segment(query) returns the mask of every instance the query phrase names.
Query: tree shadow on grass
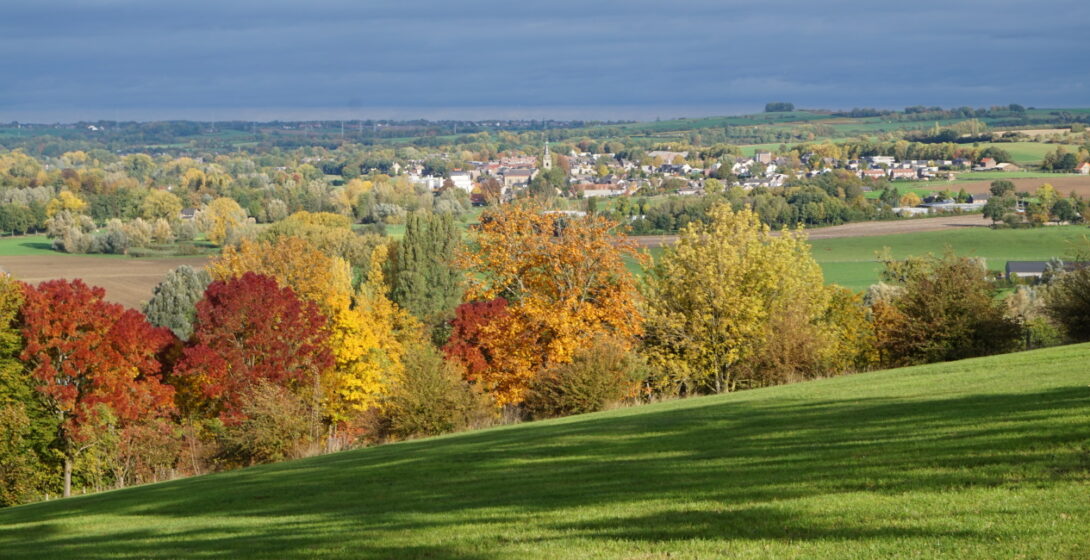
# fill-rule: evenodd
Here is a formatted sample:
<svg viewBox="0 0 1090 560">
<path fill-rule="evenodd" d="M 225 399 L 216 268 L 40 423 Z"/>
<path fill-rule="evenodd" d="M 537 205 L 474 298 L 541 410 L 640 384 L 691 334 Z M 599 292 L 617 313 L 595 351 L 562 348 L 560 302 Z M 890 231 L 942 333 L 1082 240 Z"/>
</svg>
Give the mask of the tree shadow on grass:
<svg viewBox="0 0 1090 560">
<path fill-rule="evenodd" d="M 633 540 L 768 538 L 859 539 L 890 537 L 973 537 L 953 531 L 883 527 L 847 527 L 766 504 L 789 499 L 862 492 L 890 495 L 1090 479 L 1090 456 L 1085 449 L 1090 423 L 1070 422 L 1072 415 L 1090 417 L 1090 389 L 1070 387 L 1028 394 L 999 394 L 914 400 L 856 399 L 816 401 L 710 400 L 636 414 L 600 415 L 409 442 L 19 508 L 0 514 L 0 548 L 15 558 L 49 550 L 75 557 L 101 558 L 96 546 L 140 557 L 177 538 L 170 524 L 186 526 L 201 518 L 216 531 L 238 532 L 232 537 L 197 530 L 185 535 L 185 556 L 218 555 L 234 552 L 260 557 L 265 543 L 281 556 L 303 556 L 324 541 L 310 539 L 305 533 L 326 534 L 354 548 L 350 556 L 436 554 L 435 558 L 472 558 L 430 549 L 395 551 L 385 537 L 409 531 L 459 531 L 471 524 L 479 539 L 535 521 L 533 517 L 582 507 L 595 509 L 598 519 L 540 526 L 539 530 Z M 109 526 L 95 539 L 73 536 L 51 522 L 78 524 L 81 516 L 106 515 L 131 516 L 132 527 Z M 696 500 L 724 503 L 724 511 L 628 511 L 642 502 L 682 504 Z M 242 518 L 265 518 L 260 526 L 230 525 Z M 37 547 L 19 547 L 32 540 Z"/>
</svg>

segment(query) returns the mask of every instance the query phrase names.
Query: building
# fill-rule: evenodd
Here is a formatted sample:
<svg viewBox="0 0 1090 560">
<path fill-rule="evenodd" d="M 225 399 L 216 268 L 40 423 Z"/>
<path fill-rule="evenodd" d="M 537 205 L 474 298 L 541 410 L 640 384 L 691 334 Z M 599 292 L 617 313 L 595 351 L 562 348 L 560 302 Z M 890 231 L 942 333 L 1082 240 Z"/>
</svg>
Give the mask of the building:
<svg viewBox="0 0 1090 560">
<path fill-rule="evenodd" d="M 1090 162 L 1083 162 L 1075 167 L 1074 172 L 1083 175 L 1090 175 Z"/>
<path fill-rule="evenodd" d="M 1020 278 L 1029 278 L 1040 279 L 1048 267 L 1049 261 L 1007 261 L 1005 268 L 1005 275 L 1007 279 Z"/>
<path fill-rule="evenodd" d="M 468 193 L 472 192 L 473 188 L 473 180 L 469 172 L 457 171 L 455 172 L 451 172 L 449 177 L 454 186 Z"/>
<path fill-rule="evenodd" d="M 918 179 L 918 172 L 914 169 L 897 168 L 889 170 L 891 180 L 914 180 Z"/>
<path fill-rule="evenodd" d="M 759 150 L 754 153 L 754 159 L 757 163 L 767 164 L 771 163 L 773 159 L 773 154 L 769 151 Z"/>
<path fill-rule="evenodd" d="M 883 165 L 888 166 L 893 166 L 896 160 L 894 156 L 886 156 L 880 155 L 878 156 L 870 156 L 865 159 L 873 166 L 879 166 Z"/>
</svg>

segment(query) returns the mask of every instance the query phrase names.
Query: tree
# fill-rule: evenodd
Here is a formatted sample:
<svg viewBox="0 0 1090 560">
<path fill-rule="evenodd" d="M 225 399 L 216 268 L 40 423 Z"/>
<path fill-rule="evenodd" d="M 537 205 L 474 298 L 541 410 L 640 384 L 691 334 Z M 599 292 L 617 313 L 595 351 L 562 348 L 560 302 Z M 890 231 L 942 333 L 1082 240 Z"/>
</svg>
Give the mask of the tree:
<svg viewBox="0 0 1090 560">
<path fill-rule="evenodd" d="M 199 215 L 199 224 L 211 243 L 218 245 L 224 244 L 232 230 L 242 225 L 247 220 L 247 213 L 236 201 L 230 198 L 216 198 Z"/>
<path fill-rule="evenodd" d="M 516 404 L 522 401 L 529 381 L 541 368 L 571 361 L 574 352 L 599 333 L 611 333 L 626 341 L 640 333 L 642 320 L 637 304 L 639 297 L 632 274 L 625 267 L 624 256 L 641 259 L 633 244 L 617 234 L 617 224 L 601 216 L 578 217 L 544 211 L 544 207 L 531 203 L 522 203 L 496 209 L 486 213 L 461 261 L 468 274 L 467 301 L 489 301 L 501 297 L 509 303 L 503 319 L 491 321 L 482 327 L 482 336 L 494 361 L 476 378 L 495 394 L 498 404 Z"/>
<path fill-rule="evenodd" d="M 918 206 L 922 202 L 920 196 L 913 192 L 908 192 L 899 199 L 900 206 L 905 207 L 911 207 Z"/>
<path fill-rule="evenodd" d="M 947 254 L 942 257 L 931 256 L 900 261 L 884 257 L 886 267 L 882 279 L 902 287 L 894 297 L 874 303 L 875 328 L 879 351 L 884 365 L 893 366 L 954 360 L 1009 351 L 1019 339 L 1018 325 L 1008 318 L 995 296 L 998 288 L 987 279 L 987 271 L 978 260 Z"/>
<path fill-rule="evenodd" d="M 164 219 L 169 222 L 173 222 L 179 220 L 182 204 L 181 199 L 169 191 L 156 189 L 150 191 L 141 204 L 141 214 L 145 219 L 150 220 Z"/>
<path fill-rule="evenodd" d="M 450 336 L 443 349 L 446 356 L 461 363 L 465 369 L 465 378 L 472 382 L 479 382 L 485 373 L 496 366 L 491 354 L 492 350 L 486 327 L 494 322 L 501 324 L 508 319 L 507 301 L 501 297 L 486 301 L 465 302 L 455 309 L 455 316 L 451 323 L 451 331 Z"/>
<path fill-rule="evenodd" d="M 570 363 L 561 364 L 542 372 L 531 382 L 527 400 L 527 408 L 534 417 L 543 418 L 600 411 L 625 399 L 631 399 L 639 394 L 639 387 L 647 375 L 647 366 L 625 341 L 599 334 L 588 346 L 577 351 Z"/>
<path fill-rule="evenodd" d="M 765 112 L 790 112 L 795 110 L 793 103 L 783 102 L 770 102 L 765 105 Z"/>
<path fill-rule="evenodd" d="M 260 382 L 268 382 L 291 390 L 309 403 L 313 428 L 317 430 L 317 414 L 320 409 L 322 375 L 332 367 L 333 359 L 327 343 L 326 320 L 314 303 L 301 300 L 291 288 L 279 286 L 273 277 L 247 272 L 239 277 L 211 283 L 198 305 L 192 338 L 174 372 L 200 398 L 187 404 L 191 412 L 195 410 L 218 417 L 227 425 L 237 424 L 246 419 L 244 401 Z"/>
<path fill-rule="evenodd" d="M 402 344 L 398 337 L 417 328 L 411 318 L 387 299 L 382 270 L 386 260 L 386 245 L 380 245 L 373 250 L 364 286 L 354 293 L 348 263 L 342 259 L 326 255 L 304 240 L 292 237 L 284 237 L 271 241 L 259 242 L 245 241 L 237 247 L 226 247 L 220 257 L 208 265 L 212 279 L 224 281 L 251 272 L 272 276 L 282 285 L 289 287 L 302 299 L 315 303 L 328 319 L 328 344 L 334 354 L 335 366 L 327 379 L 323 380 L 324 412 L 328 420 L 334 423 L 347 421 L 352 416 L 377 406 L 399 371 Z"/>
<path fill-rule="evenodd" d="M 718 205 L 710 213 L 711 223 L 692 222 L 683 230 L 677 243 L 669 248 L 645 277 L 646 329 L 644 343 L 651 364 L 663 372 L 655 382 L 660 390 L 682 394 L 731 391 L 748 381 L 739 370 L 738 363 L 758 356 L 776 325 L 784 326 L 788 318 L 808 326 L 817 322 L 827 308 L 829 295 L 823 284 L 821 270 L 811 255 L 802 232 L 785 230 L 775 237 L 751 210 L 732 211 L 728 205 Z M 814 354 L 825 345 L 813 344 Z"/>
<path fill-rule="evenodd" d="M 64 460 L 64 496 L 70 495 L 72 466 L 88 437 L 83 428 L 95 424 L 103 408 L 123 423 L 169 414 L 173 409 L 172 388 L 161 382 L 158 356 L 172 339 L 168 330 L 151 326 L 139 312 L 104 300 L 104 289 L 88 286 L 81 281 L 51 280 L 24 289 L 23 326 L 22 334 L 26 345 L 21 355 L 37 385 L 38 398 L 59 421 L 55 442 Z"/>
<path fill-rule="evenodd" d="M 144 308 L 144 312 L 149 322 L 154 325 L 168 328 L 182 341 L 188 340 L 192 332 L 197 302 L 201 300 L 207 287 L 211 281 L 210 275 L 204 269 L 195 269 L 187 265 L 183 265 L 170 271 L 163 280 L 155 288 L 151 299 Z"/>
<path fill-rule="evenodd" d="M 394 265 L 391 299 L 425 323 L 434 326 L 450 318 L 450 313 L 461 299 L 463 287 L 462 273 L 455 263 L 457 253 L 461 248 L 461 234 L 451 214 L 434 214 L 424 211 L 417 211 L 408 216 L 404 238 L 398 245 Z"/>
<path fill-rule="evenodd" d="M 1053 219 L 1058 222 L 1073 222 L 1080 217 L 1073 202 L 1067 198 L 1057 198 L 1050 208 L 1050 214 Z"/>
<path fill-rule="evenodd" d="M 996 196 L 989 199 L 985 204 L 983 208 L 983 216 L 992 220 L 994 224 L 999 221 L 1004 220 L 1004 218 L 1015 211 L 1017 200 L 1012 196 L 1007 195 L 1005 196 Z"/>
<path fill-rule="evenodd" d="M 382 414 L 385 433 L 400 438 L 435 435 L 462 430 L 487 423 L 492 418 L 495 409 L 489 398 L 477 387 L 466 383 L 459 363 L 445 360 L 430 344 L 416 344 L 406 353 L 404 373 L 395 381 L 389 396 L 385 399 Z"/>
<path fill-rule="evenodd" d="M 1015 185 L 1010 180 L 995 180 L 990 185 L 989 190 L 993 197 L 1001 197 L 1014 194 L 1015 190 Z"/>
<path fill-rule="evenodd" d="M 1081 342 L 1090 340 L 1090 268 L 1083 267 L 1074 271 L 1062 273 L 1054 280 L 1047 291 L 1045 299 L 1046 311 L 1049 316 L 1063 327 L 1067 335 L 1073 340 Z"/>
<path fill-rule="evenodd" d="M 52 217 L 59 212 L 66 211 L 76 214 L 80 214 L 86 210 L 88 205 L 86 201 L 69 191 L 61 191 L 58 195 L 47 204 L 46 210 L 47 216 Z"/>
</svg>

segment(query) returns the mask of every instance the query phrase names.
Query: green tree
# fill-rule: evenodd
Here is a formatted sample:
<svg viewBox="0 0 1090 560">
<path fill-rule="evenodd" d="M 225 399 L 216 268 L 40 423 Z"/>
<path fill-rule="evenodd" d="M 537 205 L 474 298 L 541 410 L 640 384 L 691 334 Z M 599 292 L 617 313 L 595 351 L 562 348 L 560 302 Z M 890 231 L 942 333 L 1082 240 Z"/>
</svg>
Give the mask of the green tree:
<svg viewBox="0 0 1090 560">
<path fill-rule="evenodd" d="M 1004 219 L 1009 214 L 1014 212 L 1017 201 L 1013 196 L 996 196 L 988 200 L 983 207 L 983 216 L 992 220 L 993 224 Z"/>
<path fill-rule="evenodd" d="M 196 305 L 203 297 L 205 290 L 211 282 L 211 276 L 203 269 L 195 269 L 187 265 L 183 265 L 170 271 L 163 280 L 155 287 L 152 298 L 143 309 L 149 322 L 154 325 L 168 328 L 181 340 L 188 340 L 193 330 L 193 324 L 196 314 Z"/>
<path fill-rule="evenodd" d="M 415 211 L 408 216 L 404 237 L 397 247 L 391 291 L 392 300 L 424 322 L 433 326 L 451 317 L 454 307 L 460 303 L 463 291 L 462 274 L 454 261 L 462 244 L 460 232 L 452 215 L 448 213 L 436 214 L 425 211 Z"/>
<path fill-rule="evenodd" d="M 1069 337 L 1077 342 L 1090 341 L 1090 268 L 1081 268 L 1075 271 L 1062 273 L 1051 283 L 1046 296 L 1046 311 L 1049 316 L 1063 327 Z"/>
<path fill-rule="evenodd" d="M 1020 332 L 1017 323 L 1006 316 L 997 295 L 998 287 L 987 278 L 987 271 L 981 261 L 949 254 L 942 257 L 931 256 L 899 261 L 884 256 L 886 266 L 882 280 L 901 285 L 893 297 L 873 304 L 876 335 L 881 358 L 886 365 L 893 366 L 954 360 L 1009 351 L 1017 344 Z"/>
<path fill-rule="evenodd" d="M 1015 190 L 1015 185 L 1010 180 L 996 180 L 991 183 L 989 189 L 991 194 L 995 197 L 1001 197 L 1014 194 Z"/>
</svg>

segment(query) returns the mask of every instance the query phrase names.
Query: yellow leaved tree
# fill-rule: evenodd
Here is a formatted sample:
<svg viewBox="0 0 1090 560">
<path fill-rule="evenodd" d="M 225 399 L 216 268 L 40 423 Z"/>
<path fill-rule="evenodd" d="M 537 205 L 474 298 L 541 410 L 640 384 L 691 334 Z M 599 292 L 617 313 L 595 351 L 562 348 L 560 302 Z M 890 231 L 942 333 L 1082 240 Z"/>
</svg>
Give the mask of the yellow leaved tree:
<svg viewBox="0 0 1090 560">
<path fill-rule="evenodd" d="M 232 230 L 244 224 L 247 218 L 247 213 L 234 199 L 221 197 L 214 200 L 200 213 L 198 221 L 201 228 L 205 233 L 209 241 L 217 245 L 222 245 L 227 239 Z"/>
<path fill-rule="evenodd" d="M 691 222 L 645 278 L 646 323 L 645 348 L 650 361 L 660 373 L 656 382 L 660 391 L 684 394 L 730 391 L 740 387 L 770 384 L 824 374 L 857 362 L 855 353 L 862 351 L 862 344 L 845 343 L 845 352 L 854 352 L 850 357 L 836 358 L 836 336 L 844 332 L 843 324 L 858 325 L 866 320 L 861 302 L 824 285 L 821 269 L 813 258 L 801 230 L 783 230 L 776 235 L 748 208 L 735 213 L 727 204 L 712 209 L 709 223 Z"/>
</svg>

